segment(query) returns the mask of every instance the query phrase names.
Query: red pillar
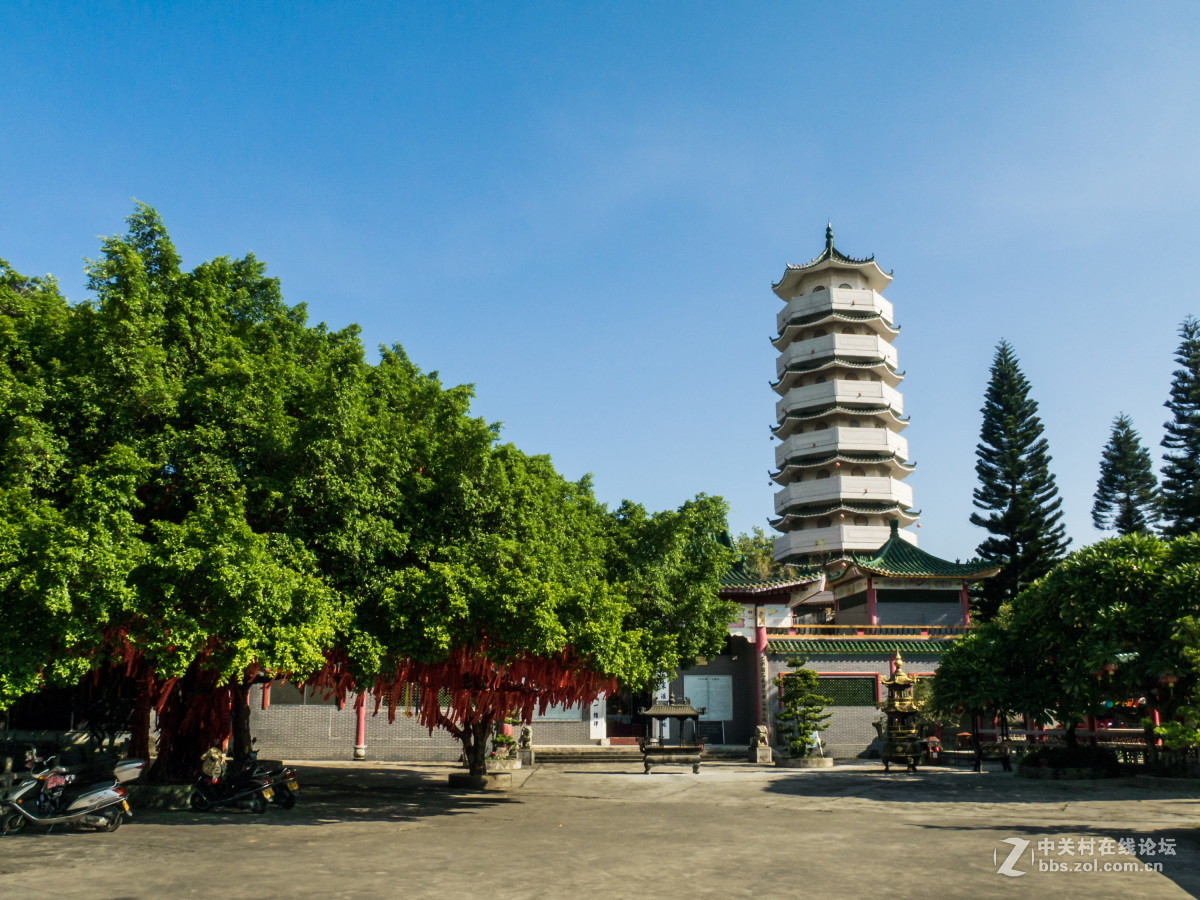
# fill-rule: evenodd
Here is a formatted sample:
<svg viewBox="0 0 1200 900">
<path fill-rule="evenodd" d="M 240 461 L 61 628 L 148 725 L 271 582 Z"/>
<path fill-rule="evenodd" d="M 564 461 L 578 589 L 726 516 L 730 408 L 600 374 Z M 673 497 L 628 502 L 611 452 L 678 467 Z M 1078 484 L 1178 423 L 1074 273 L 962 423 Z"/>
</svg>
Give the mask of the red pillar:
<svg viewBox="0 0 1200 900">
<path fill-rule="evenodd" d="M 355 710 L 357 718 L 355 744 L 353 754 L 354 760 L 362 760 L 366 758 L 366 739 L 367 723 L 366 694 L 361 692 L 355 698 Z"/>
<path fill-rule="evenodd" d="M 971 622 L 969 595 L 969 590 L 966 582 L 964 582 L 961 589 L 960 596 L 960 600 L 962 612 L 962 620 L 963 624 L 969 626 Z"/>
<path fill-rule="evenodd" d="M 767 644 L 767 628 L 765 622 L 765 614 L 760 606 L 755 606 L 755 656 L 756 676 L 758 680 L 758 689 L 756 693 L 756 714 L 758 724 L 765 724 L 769 726 L 765 713 L 764 702 L 767 685 L 766 654 Z"/>
<path fill-rule="evenodd" d="M 868 576 L 867 583 L 867 609 L 869 624 L 873 626 L 878 625 L 877 604 L 877 595 L 874 583 L 873 576 Z"/>
<path fill-rule="evenodd" d="M 267 710 L 270 706 L 270 699 L 271 683 L 267 682 L 262 685 L 261 690 L 261 710 Z"/>
</svg>

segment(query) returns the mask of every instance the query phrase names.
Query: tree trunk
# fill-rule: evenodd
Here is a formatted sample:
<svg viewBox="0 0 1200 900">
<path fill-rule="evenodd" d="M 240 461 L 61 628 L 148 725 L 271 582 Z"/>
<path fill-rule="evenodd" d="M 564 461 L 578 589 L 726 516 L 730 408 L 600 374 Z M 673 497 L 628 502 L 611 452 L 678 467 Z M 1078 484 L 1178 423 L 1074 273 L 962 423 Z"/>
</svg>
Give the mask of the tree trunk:
<svg viewBox="0 0 1200 900">
<path fill-rule="evenodd" d="M 151 692 L 154 686 L 154 679 L 150 676 L 138 678 L 134 708 L 130 725 L 131 735 L 129 750 L 129 757 L 150 761 L 150 716 L 152 704 Z"/>
<path fill-rule="evenodd" d="M 1064 739 L 1067 747 L 1073 750 L 1078 747 L 1078 737 L 1076 732 L 1079 722 L 1072 720 L 1064 729 Z"/>
<path fill-rule="evenodd" d="M 464 747 L 464 753 L 468 766 L 468 770 L 471 775 L 486 775 L 486 764 L 489 739 L 492 729 L 493 718 L 488 718 L 463 726 L 461 739 Z"/>
<path fill-rule="evenodd" d="M 240 678 L 230 678 L 228 685 L 231 705 L 232 729 L 232 741 L 231 756 L 237 762 L 245 761 L 252 748 L 252 739 L 250 725 L 249 686 L 241 683 Z"/>
</svg>

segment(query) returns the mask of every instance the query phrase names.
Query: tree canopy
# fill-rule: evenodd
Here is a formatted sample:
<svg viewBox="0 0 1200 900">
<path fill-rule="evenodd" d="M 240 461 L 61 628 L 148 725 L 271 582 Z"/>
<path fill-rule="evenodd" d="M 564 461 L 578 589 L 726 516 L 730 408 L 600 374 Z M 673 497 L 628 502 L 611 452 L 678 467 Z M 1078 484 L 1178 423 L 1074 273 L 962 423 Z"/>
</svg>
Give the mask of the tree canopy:
<svg viewBox="0 0 1200 900">
<path fill-rule="evenodd" d="M 471 707 L 525 711 L 567 698 L 581 702 L 618 680 L 640 686 L 719 644 L 732 613 L 716 588 L 733 554 L 715 539 L 724 528 L 725 506 L 702 495 L 676 511 L 652 514 L 629 502 L 612 511 L 595 500 L 588 481 L 570 482 L 548 460 L 498 442 L 498 430 L 470 414 L 471 388 L 445 386 L 392 345 L 370 363 L 355 326 L 338 331 L 308 323 L 305 307 L 284 304 L 278 283 L 254 257 L 214 259 L 186 272 L 157 212 L 139 204 L 124 235 L 106 239 L 88 269 L 92 298 L 72 305 L 51 279 L 26 278 L 0 262 L 0 600 L 0 707 L 45 684 L 69 684 L 105 667 L 133 680 L 167 727 L 215 734 L 214 722 L 244 702 L 247 683 L 263 672 L 324 683 L 339 691 L 422 683 L 432 690 L 427 724 L 463 729 Z M 442 688 L 454 695 L 448 708 L 436 705 Z"/>
<path fill-rule="evenodd" d="M 1151 535 L 1133 534 L 1093 544 L 1073 553 L 1003 607 L 995 620 L 953 644 L 939 667 L 933 688 L 939 709 L 1024 714 L 1042 723 L 1057 721 L 1072 729 L 1089 716 L 1104 712 L 1108 703 L 1142 699 L 1144 712 L 1157 711 L 1167 719 L 1177 714 L 1194 694 L 1198 684 L 1200 653 L 1196 630 L 1188 626 L 1200 613 L 1200 536 L 1164 540 Z"/>
</svg>

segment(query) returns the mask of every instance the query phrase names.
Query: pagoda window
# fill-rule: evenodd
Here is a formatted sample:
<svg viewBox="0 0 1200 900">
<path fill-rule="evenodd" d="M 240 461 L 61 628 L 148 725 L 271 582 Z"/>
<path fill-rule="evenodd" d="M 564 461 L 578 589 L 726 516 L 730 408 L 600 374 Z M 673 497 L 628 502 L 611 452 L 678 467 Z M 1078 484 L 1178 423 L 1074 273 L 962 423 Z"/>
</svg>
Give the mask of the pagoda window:
<svg viewBox="0 0 1200 900">
<path fill-rule="evenodd" d="M 850 475 L 854 476 L 865 476 L 865 470 L 860 466 L 856 466 L 852 468 Z"/>
<path fill-rule="evenodd" d="M 856 372 L 850 372 L 845 376 L 847 380 L 851 380 L 855 381 L 860 380 L 860 375 Z"/>
<path fill-rule="evenodd" d="M 817 474 L 817 479 L 827 479 L 831 477 L 830 470 L 826 469 L 820 469 Z"/>
<path fill-rule="evenodd" d="M 818 338 L 823 337 L 827 335 L 827 331 L 822 328 L 817 328 L 813 333 L 813 338 Z"/>
<path fill-rule="evenodd" d="M 817 285 L 813 287 L 812 292 L 813 293 L 821 292 L 826 290 L 826 287 L 823 285 Z"/>
<path fill-rule="evenodd" d="M 815 425 L 814 430 L 826 430 L 831 426 L 826 422 L 819 422 Z"/>
<path fill-rule="evenodd" d="M 814 384 L 826 383 L 827 377 L 824 375 L 817 375 L 814 380 Z"/>
<path fill-rule="evenodd" d="M 868 516 L 862 515 L 856 515 L 854 519 L 854 524 L 857 526 L 865 526 L 869 524 Z"/>
<path fill-rule="evenodd" d="M 842 330 L 842 334 L 847 335 L 853 335 L 858 333 L 856 328 L 853 326 L 845 326 Z"/>
<path fill-rule="evenodd" d="M 832 523 L 830 517 L 822 517 L 817 519 L 817 528 L 826 528 L 831 527 Z"/>
<path fill-rule="evenodd" d="M 848 283 L 841 283 L 838 288 L 847 289 L 852 289 L 852 285 Z"/>
<path fill-rule="evenodd" d="M 862 428 L 861 422 L 856 419 L 850 421 L 850 427 L 855 428 Z"/>
</svg>

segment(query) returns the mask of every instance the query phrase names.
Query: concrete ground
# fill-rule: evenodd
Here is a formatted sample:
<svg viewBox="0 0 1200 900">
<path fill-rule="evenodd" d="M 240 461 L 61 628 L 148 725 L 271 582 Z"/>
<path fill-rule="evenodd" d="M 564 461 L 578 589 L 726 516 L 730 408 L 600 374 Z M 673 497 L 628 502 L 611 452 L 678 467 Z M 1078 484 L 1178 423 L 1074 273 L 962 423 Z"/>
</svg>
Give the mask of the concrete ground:
<svg viewBox="0 0 1200 900">
<path fill-rule="evenodd" d="M 930 768 L 915 775 L 882 773 L 877 764 L 808 771 L 764 769 L 731 762 L 706 764 L 699 775 L 665 770 L 647 776 L 625 763 L 543 765 L 518 771 L 511 791 L 476 793 L 445 788 L 449 765 L 302 763 L 300 803 L 290 811 L 208 813 L 142 810 L 116 834 L 73 832 L 0 837 L 0 897 L 5 898 L 380 898 L 788 897 L 854 898 L 1061 897 L 1180 898 L 1200 894 L 1200 784 L 1143 778 L 1118 781 L 1060 782 L 1025 781 L 1003 773 Z M 1106 840 L 1134 839 L 1134 854 L 1102 854 Z M 1024 847 L 1006 868 L 1014 875 L 997 874 L 1011 851 Z"/>
</svg>

